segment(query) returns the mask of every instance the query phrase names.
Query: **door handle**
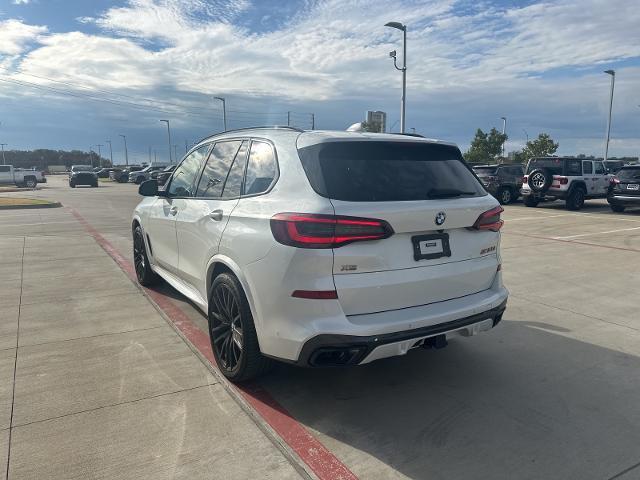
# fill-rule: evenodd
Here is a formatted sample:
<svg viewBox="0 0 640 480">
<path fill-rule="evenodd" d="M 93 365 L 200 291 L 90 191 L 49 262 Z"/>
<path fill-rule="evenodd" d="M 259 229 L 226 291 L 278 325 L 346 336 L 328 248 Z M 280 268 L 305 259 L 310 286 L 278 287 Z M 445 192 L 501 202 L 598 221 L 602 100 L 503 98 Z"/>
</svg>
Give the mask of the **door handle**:
<svg viewBox="0 0 640 480">
<path fill-rule="evenodd" d="M 217 221 L 218 221 L 222 220 L 223 216 L 223 212 L 221 209 L 217 209 L 211 212 L 210 212 L 209 216 L 212 220 Z"/>
<path fill-rule="evenodd" d="M 170 208 L 169 213 L 173 216 L 175 216 L 178 212 L 178 211 L 177 207 L 174 206 Z"/>
</svg>

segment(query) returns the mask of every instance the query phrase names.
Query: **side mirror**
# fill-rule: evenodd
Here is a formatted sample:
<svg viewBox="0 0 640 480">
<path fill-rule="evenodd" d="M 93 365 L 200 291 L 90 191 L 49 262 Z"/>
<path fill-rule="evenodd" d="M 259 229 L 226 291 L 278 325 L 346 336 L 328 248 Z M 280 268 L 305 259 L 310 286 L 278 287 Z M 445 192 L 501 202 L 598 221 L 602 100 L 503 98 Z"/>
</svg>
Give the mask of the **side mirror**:
<svg viewBox="0 0 640 480">
<path fill-rule="evenodd" d="M 158 183 L 154 180 L 148 180 L 139 185 L 138 193 L 143 196 L 158 196 Z"/>
</svg>

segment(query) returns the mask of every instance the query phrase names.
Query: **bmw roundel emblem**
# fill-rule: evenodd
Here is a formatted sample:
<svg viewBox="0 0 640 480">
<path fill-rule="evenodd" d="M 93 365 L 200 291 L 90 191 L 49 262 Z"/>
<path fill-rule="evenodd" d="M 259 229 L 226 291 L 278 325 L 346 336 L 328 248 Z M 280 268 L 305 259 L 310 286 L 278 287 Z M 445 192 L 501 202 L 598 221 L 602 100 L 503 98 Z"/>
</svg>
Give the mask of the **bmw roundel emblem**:
<svg viewBox="0 0 640 480">
<path fill-rule="evenodd" d="M 435 217 L 435 224 L 439 226 L 443 224 L 444 224 L 445 220 L 446 220 L 446 216 L 445 212 L 439 212 Z"/>
</svg>

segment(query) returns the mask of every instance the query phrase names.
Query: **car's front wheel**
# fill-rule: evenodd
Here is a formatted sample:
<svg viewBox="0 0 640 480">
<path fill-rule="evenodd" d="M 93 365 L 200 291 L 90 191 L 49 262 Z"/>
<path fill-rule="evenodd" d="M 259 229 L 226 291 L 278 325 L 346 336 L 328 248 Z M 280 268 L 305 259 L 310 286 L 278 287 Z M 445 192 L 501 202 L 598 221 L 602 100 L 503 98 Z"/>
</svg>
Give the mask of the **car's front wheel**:
<svg viewBox="0 0 640 480">
<path fill-rule="evenodd" d="M 261 354 L 253 319 L 247 299 L 238 280 L 232 275 L 228 273 L 222 273 L 214 279 L 209 300 L 208 313 L 209 330 L 212 348 L 217 365 L 221 372 L 230 380 L 234 382 L 240 382 L 252 379 L 267 371 L 272 362 Z"/>
<path fill-rule="evenodd" d="M 566 208 L 573 211 L 580 210 L 584 205 L 585 197 L 585 193 L 583 189 L 579 187 L 575 187 L 569 195 L 566 201 Z"/>
<path fill-rule="evenodd" d="M 539 200 L 532 196 L 525 196 L 524 198 L 524 202 L 525 206 L 530 207 L 535 207 L 538 205 L 539 201 Z"/>
<path fill-rule="evenodd" d="M 36 188 L 37 184 L 37 180 L 35 178 L 31 177 L 30 177 L 25 180 L 25 186 L 28 188 Z"/>
<path fill-rule="evenodd" d="M 144 239 L 144 235 L 141 226 L 137 225 L 134 230 L 133 237 L 133 247 L 134 265 L 138 282 L 145 287 L 154 285 L 160 282 L 161 278 L 151 269 L 146 250 Z"/>
<path fill-rule="evenodd" d="M 617 205 L 611 204 L 610 207 L 612 211 L 617 213 L 621 213 L 625 211 L 625 206 L 621 205 Z"/>
</svg>

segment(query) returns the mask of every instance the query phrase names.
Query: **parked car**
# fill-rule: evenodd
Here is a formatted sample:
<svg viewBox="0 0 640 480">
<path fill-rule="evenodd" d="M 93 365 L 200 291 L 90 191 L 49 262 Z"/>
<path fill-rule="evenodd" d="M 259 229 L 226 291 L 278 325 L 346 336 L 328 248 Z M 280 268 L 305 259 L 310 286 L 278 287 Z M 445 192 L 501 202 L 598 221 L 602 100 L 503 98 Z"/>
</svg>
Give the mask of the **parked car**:
<svg viewBox="0 0 640 480">
<path fill-rule="evenodd" d="M 129 181 L 129 174 L 132 172 L 141 170 L 145 167 L 139 166 L 128 166 L 123 169 L 122 169 L 118 172 L 120 173 L 114 174 L 114 180 L 119 183 L 125 183 Z"/>
<path fill-rule="evenodd" d="M 98 178 L 97 174 L 93 171 L 92 167 L 87 165 L 73 165 L 70 172 L 69 177 L 69 185 L 72 189 L 79 185 L 87 185 L 93 187 L 98 187 Z"/>
<path fill-rule="evenodd" d="M 524 169 L 522 165 L 516 164 L 502 164 L 500 165 L 491 165 L 473 166 L 472 168 L 481 181 L 486 190 L 496 198 L 502 204 L 508 204 L 514 202 L 518 197 L 523 184 L 522 180 L 524 173 Z"/>
<path fill-rule="evenodd" d="M 630 165 L 622 167 L 610 181 L 610 186 L 608 191 L 607 200 L 611 208 L 615 212 L 622 212 L 629 207 L 640 207 L 640 165 Z"/>
<path fill-rule="evenodd" d="M 159 172 L 164 169 L 167 165 L 150 165 L 140 170 L 130 172 L 129 175 L 128 181 L 133 183 L 140 184 L 144 181 L 150 179 L 152 172 Z"/>
<path fill-rule="evenodd" d="M 15 185 L 20 187 L 35 188 L 37 183 L 46 182 L 46 179 L 40 171 L 18 169 L 11 165 L 0 165 L 0 185 Z"/>
<path fill-rule="evenodd" d="M 213 353 L 222 372 L 233 381 L 247 380 L 265 371 L 273 358 L 303 366 L 319 367 L 362 364 L 386 357 L 405 354 L 410 348 L 446 346 L 448 335 L 470 335 L 493 328 L 501 320 L 509 294 L 502 283 L 499 247 L 502 208 L 468 169 L 457 146 L 433 140 L 388 134 L 309 131 L 283 127 L 230 131 L 207 138 L 195 146 L 174 171 L 164 191 L 153 181 L 144 182 L 138 189 L 145 197 L 134 211 L 132 225 L 135 271 L 141 285 L 151 285 L 163 278 L 207 313 Z"/>
<path fill-rule="evenodd" d="M 607 160 L 603 162 L 608 173 L 614 174 L 620 170 L 625 164 L 624 161 L 620 160 Z"/>
<path fill-rule="evenodd" d="M 531 159 L 528 163 L 521 192 L 526 206 L 531 207 L 537 206 L 540 201 L 564 200 L 568 210 L 580 210 L 584 205 L 585 199 L 605 198 L 608 192 L 610 176 L 607 172 L 602 161 L 587 160 L 569 157 L 545 157 Z"/>
<path fill-rule="evenodd" d="M 110 173 L 116 169 L 115 169 L 111 167 L 107 168 L 103 168 L 96 172 L 98 176 L 98 178 L 110 178 Z"/>
<path fill-rule="evenodd" d="M 151 174 L 152 178 L 154 178 L 154 174 L 157 182 L 159 186 L 165 185 L 166 181 L 170 178 L 172 173 L 175 169 L 177 165 L 172 165 L 167 167 L 163 170 L 159 172 L 155 172 Z"/>
</svg>

